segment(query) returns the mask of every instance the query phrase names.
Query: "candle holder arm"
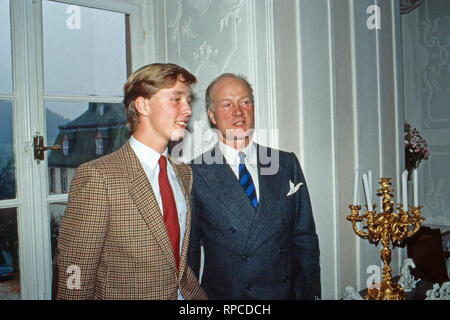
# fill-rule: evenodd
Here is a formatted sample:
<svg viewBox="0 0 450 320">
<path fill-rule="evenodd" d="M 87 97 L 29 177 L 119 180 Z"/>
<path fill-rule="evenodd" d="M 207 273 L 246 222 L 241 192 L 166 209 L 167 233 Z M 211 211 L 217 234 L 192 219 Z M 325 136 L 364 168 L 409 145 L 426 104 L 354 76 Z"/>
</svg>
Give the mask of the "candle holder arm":
<svg viewBox="0 0 450 320">
<path fill-rule="evenodd" d="M 365 232 L 361 230 L 359 230 L 357 226 L 357 222 L 361 222 L 364 221 L 366 214 L 365 214 L 361 216 L 359 215 L 359 211 L 362 207 L 359 205 L 351 205 L 348 207 L 352 210 L 350 215 L 346 217 L 347 220 L 352 222 L 352 226 L 355 233 L 362 238 L 367 239 L 369 232 Z"/>
</svg>

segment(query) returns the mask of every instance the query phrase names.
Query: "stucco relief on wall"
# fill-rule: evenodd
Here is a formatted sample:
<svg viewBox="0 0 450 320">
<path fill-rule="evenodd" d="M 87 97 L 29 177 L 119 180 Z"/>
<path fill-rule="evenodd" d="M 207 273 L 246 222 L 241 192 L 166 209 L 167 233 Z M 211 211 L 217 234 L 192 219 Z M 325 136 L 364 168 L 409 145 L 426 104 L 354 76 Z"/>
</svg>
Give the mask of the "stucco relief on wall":
<svg viewBox="0 0 450 320">
<path fill-rule="evenodd" d="M 242 32 L 244 26 L 243 22 L 243 12 L 245 11 L 244 0 L 186 0 L 166 1 L 168 16 L 168 52 L 170 56 L 176 52 L 178 56 L 172 58 L 184 61 L 187 67 L 197 75 L 201 74 L 203 68 L 207 66 L 222 73 L 225 70 L 230 60 L 237 49 L 240 36 L 245 35 Z"/>
<path fill-rule="evenodd" d="M 424 163 L 422 170 L 423 174 L 424 204 L 424 212 L 427 216 L 427 223 L 439 225 L 450 225 L 450 200 L 448 196 L 450 183 L 450 144 L 439 137 L 450 129 L 450 79 L 449 75 L 450 65 L 449 56 L 450 40 L 450 18 L 447 12 L 448 0 L 426 0 L 419 8 L 418 22 L 419 26 L 418 31 L 419 37 L 417 43 L 407 48 L 416 51 L 411 53 L 416 57 L 408 67 L 421 69 L 420 76 L 420 98 L 417 106 L 421 121 L 421 126 L 427 134 L 431 155 L 430 160 Z"/>
<path fill-rule="evenodd" d="M 420 7 L 422 20 L 421 31 L 421 43 L 426 49 L 428 60 L 427 66 L 422 74 L 422 90 L 423 128 L 441 129 L 450 127 L 450 107 L 448 101 L 450 101 L 450 79 L 449 75 L 450 65 L 450 57 L 449 53 L 450 45 L 450 18 L 445 10 L 441 10 L 440 5 L 447 1 L 437 1 L 430 5 L 430 1 L 426 1 L 424 6 Z"/>
<path fill-rule="evenodd" d="M 248 71 L 248 61 L 255 58 L 249 56 L 248 45 L 249 32 L 247 27 L 250 22 L 247 14 L 248 0 L 171 0 L 165 2 L 165 10 L 167 25 L 166 33 L 167 58 L 169 62 L 177 63 L 185 67 L 197 76 L 198 82 L 194 89 L 195 98 L 192 104 L 193 113 L 188 126 L 191 134 L 186 137 L 182 143 L 183 151 L 182 161 L 188 161 L 205 151 L 216 143 L 216 136 L 207 132 L 210 128 L 209 119 L 207 115 L 204 100 L 204 95 L 206 88 L 212 79 L 224 72 L 234 72 L 247 75 Z"/>
</svg>

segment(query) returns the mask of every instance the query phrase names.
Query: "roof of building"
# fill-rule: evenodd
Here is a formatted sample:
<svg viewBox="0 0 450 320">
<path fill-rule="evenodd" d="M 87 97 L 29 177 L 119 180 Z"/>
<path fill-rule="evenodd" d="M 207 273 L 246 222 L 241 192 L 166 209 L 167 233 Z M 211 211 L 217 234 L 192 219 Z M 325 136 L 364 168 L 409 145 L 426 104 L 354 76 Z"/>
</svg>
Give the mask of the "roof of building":
<svg viewBox="0 0 450 320">
<path fill-rule="evenodd" d="M 109 127 L 113 125 L 126 125 L 126 120 L 125 109 L 122 103 L 89 103 L 89 107 L 87 111 L 72 121 L 63 125 L 59 126 L 60 129 L 65 130 L 69 129 L 90 128 L 94 127 L 94 128 L 106 126 Z"/>
<path fill-rule="evenodd" d="M 64 125 L 59 126 L 59 133 L 54 143 L 63 147 L 63 140 L 67 138 L 69 146 L 69 153 L 66 157 L 63 153 L 63 149 L 55 151 L 50 151 L 48 158 L 48 167 L 55 167 L 76 168 L 81 164 L 88 161 L 93 160 L 102 156 L 96 154 L 96 135 L 100 134 L 103 140 L 103 156 L 120 148 L 127 140 L 129 136 L 129 132 L 126 126 L 126 118 L 124 104 L 90 103 L 87 111 L 72 121 Z"/>
</svg>

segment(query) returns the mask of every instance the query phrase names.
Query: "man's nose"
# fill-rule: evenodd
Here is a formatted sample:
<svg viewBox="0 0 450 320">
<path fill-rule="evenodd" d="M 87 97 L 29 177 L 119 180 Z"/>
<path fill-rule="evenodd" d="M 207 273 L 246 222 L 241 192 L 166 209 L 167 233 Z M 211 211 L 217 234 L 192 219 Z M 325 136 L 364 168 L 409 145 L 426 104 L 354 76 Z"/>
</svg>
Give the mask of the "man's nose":
<svg viewBox="0 0 450 320">
<path fill-rule="evenodd" d="M 240 103 L 235 103 L 233 107 L 233 114 L 237 116 L 240 116 L 242 114 L 242 110 L 240 105 L 238 104 Z"/>
</svg>

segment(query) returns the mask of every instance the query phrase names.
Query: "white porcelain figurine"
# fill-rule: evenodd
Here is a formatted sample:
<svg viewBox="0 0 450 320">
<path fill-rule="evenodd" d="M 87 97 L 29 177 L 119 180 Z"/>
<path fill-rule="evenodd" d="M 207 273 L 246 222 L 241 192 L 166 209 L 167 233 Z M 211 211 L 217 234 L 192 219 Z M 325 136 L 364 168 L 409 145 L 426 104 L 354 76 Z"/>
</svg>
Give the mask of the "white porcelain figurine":
<svg viewBox="0 0 450 320">
<path fill-rule="evenodd" d="M 439 285 L 440 284 L 436 283 L 434 285 L 433 283 L 433 288 L 426 291 L 426 296 L 425 300 L 440 300 Z"/>
<path fill-rule="evenodd" d="M 413 275 L 411 275 L 409 267 L 414 268 L 415 268 L 415 264 L 411 258 L 408 258 L 404 260 L 403 265 L 401 269 L 401 276 L 399 282 L 398 282 L 402 287 L 405 292 L 409 292 L 416 287 L 416 283 L 421 280 L 419 279 L 415 279 Z"/>
<path fill-rule="evenodd" d="M 350 286 L 346 286 L 344 291 L 344 295 L 343 300 L 363 300 L 363 299 L 359 293 L 353 288 L 355 287 Z"/>
<path fill-rule="evenodd" d="M 441 287 L 439 292 L 440 296 L 440 300 L 450 300 L 450 281 L 443 283 Z"/>
</svg>

